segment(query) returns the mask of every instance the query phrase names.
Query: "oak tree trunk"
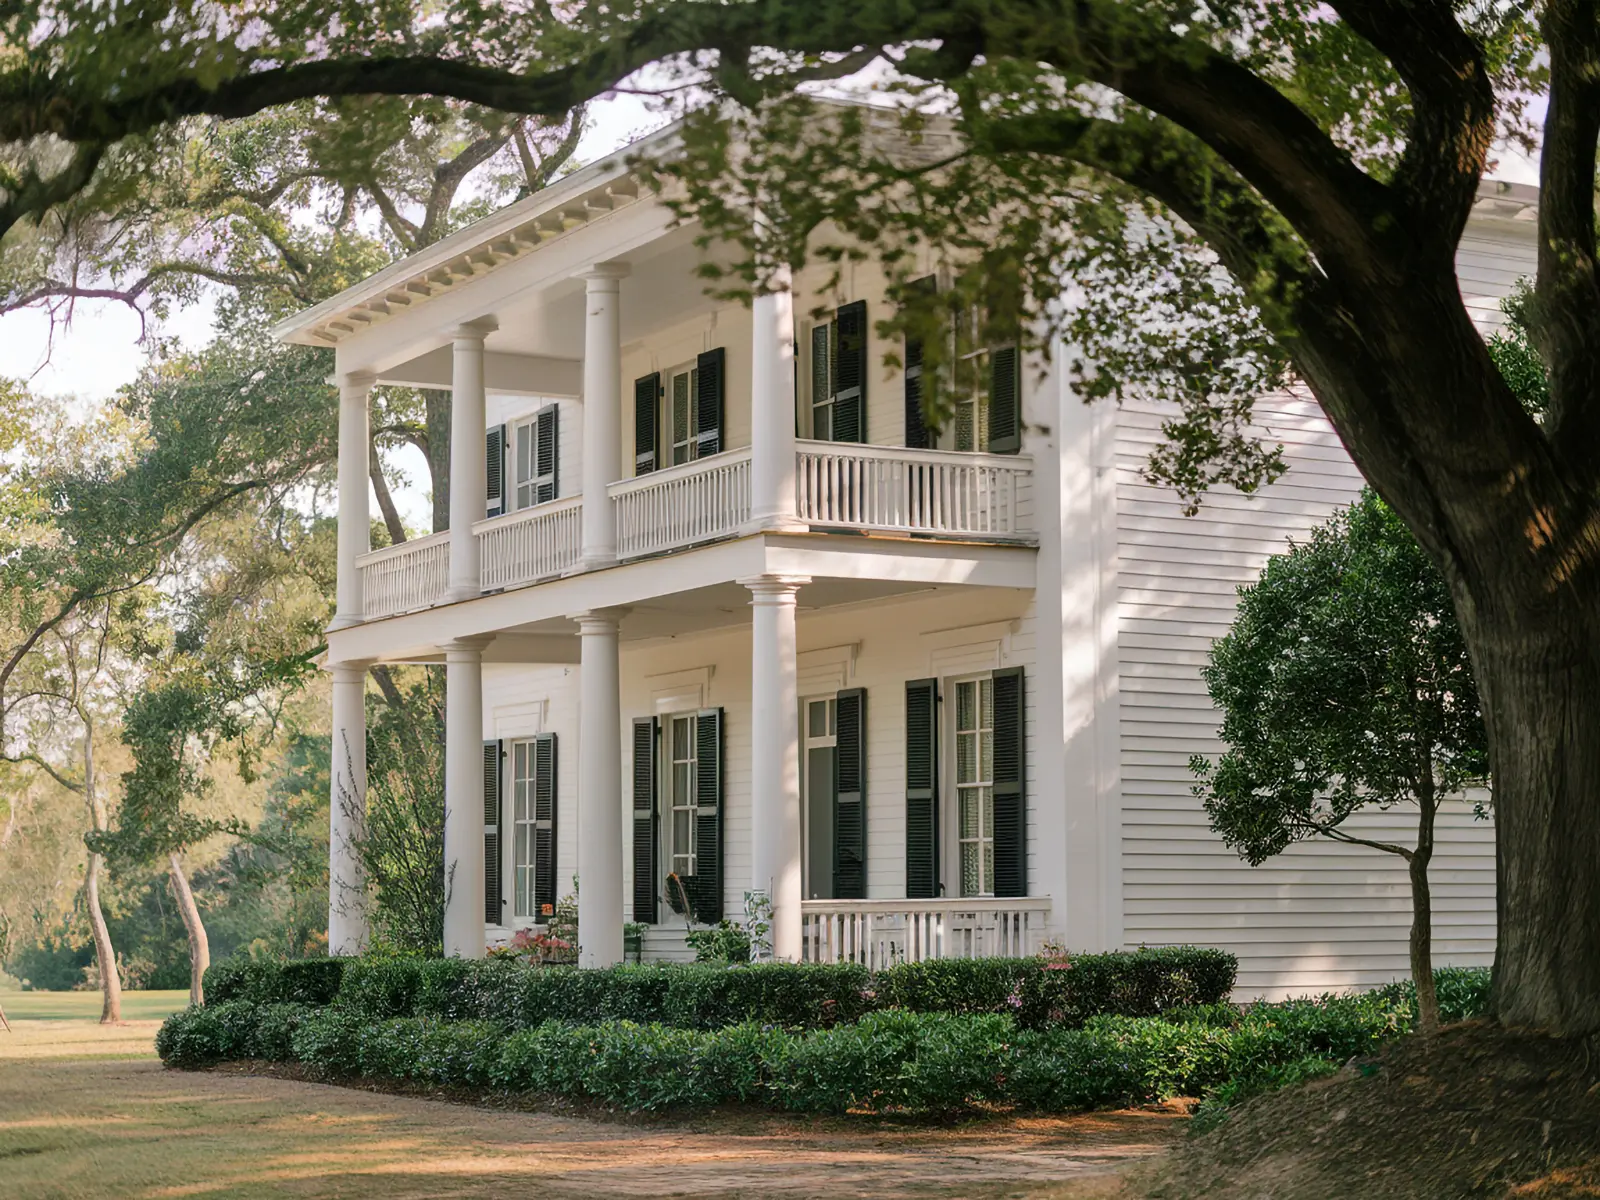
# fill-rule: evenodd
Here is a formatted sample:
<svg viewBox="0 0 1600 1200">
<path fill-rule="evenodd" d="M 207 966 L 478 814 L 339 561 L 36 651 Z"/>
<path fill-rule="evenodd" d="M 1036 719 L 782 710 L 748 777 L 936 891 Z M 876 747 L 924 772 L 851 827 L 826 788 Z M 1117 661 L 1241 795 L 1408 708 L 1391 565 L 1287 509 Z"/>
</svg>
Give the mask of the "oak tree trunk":
<svg viewBox="0 0 1600 1200">
<path fill-rule="evenodd" d="M 120 1023 L 122 993 L 118 964 L 99 896 L 99 879 L 102 862 L 101 854 L 90 851 L 87 858 L 83 894 L 90 923 L 103 999 L 101 1024 Z M 92 830 L 102 834 L 107 828 L 105 809 L 97 791 L 93 747 L 93 725 L 85 720 L 83 737 L 84 793 Z"/>
<path fill-rule="evenodd" d="M 1600 1031 L 1600 660 L 1600 629 L 1587 611 L 1581 621 L 1576 614 L 1527 622 L 1473 620 L 1467 630 L 1488 723 L 1498 868 L 1498 939 L 1494 975 L 1496 1016 L 1506 1025 L 1532 1027 L 1567 1036 Z"/>
<path fill-rule="evenodd" d="M 169 854 L 169 876 L 188 937 L 191 965 L 190 1002 L 195 1005 L 204 1004 L 204 974 L 209 965 L 209 948 L 207 935 L 189 884 L 183 869 L 179 852 L 174 851 Z"/>
<path fill-rule="evenodd" d="M 449 529 L 450 466 L 451 444 L 451 393 L 446 391 L 428 390 L 423 393 L 424 397 L 429 469 L 431 478 L 433 515 L 432 532 L 441 532 Z"/>
</svg>

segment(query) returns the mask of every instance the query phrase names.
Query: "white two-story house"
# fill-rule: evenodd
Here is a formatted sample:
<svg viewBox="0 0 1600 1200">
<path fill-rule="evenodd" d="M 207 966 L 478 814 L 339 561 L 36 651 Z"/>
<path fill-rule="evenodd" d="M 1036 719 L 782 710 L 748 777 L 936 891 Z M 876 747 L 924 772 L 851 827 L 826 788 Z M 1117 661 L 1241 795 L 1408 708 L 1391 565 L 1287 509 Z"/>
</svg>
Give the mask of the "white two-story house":
<svg viewBox="0 0 1600 1200">
<path fill-rule="evenodd" d="M 742 915 L 751 890 L 771 897 L 773 954 L 786 960 L 1031 953 L 1046 937 L 1079 951 L 1176 942 L 1223 946 L 1240 955 L 1242 992 L 1266 995 L 1381 982 L 1405 973 L 1410 902 L 1403 864 L 1355 846 L 1301 845 L 1260 868 L 1247 867 L 1209 831 L 1187 767 L 1190 753 L 1214 750 L 1216 719 L 1198 673 L 1212 639 L 1228 628 L 1237 585 L 1357 493 L 1362 481 L 1315 404 L 1289 395 L 1262 400 L 1262 434 L 1287 446 L 1288 474 L 1253 498 L 1218 491 L 1195 518 L 1140 473 L 1164 415 L 1158 405 L 1084 405 L 1062 368 L 996 345 L 973 352 L 970 391 L 944 430 L 922 419 L 917 346 L 892 346 L 908 369 L 886 367 L 874 320 L 885 313 L 885 278 L 869 263 L 846 268 L 839 294 L 819 294 L 824 270 L 795 272 L 791 289 L 742 306 L 708 300 L 695 269 L 704 252 L 616 156 L 588 167 L 280 325 L 281 340 L 335 348 L 340 395 L 338 602 L 329 642 L 335 744 L 330 949 L 351 954 L 367 939 L 365 889 L 354 851 L 365 788 L 363 689 L 373 662 L 446 663 L 447 952 L 466 956 L 541 920 L 578 875 L 582 963 L 620 961 L 624 920 L 646 922 L 645 957 L 682 957 L 684 927 Z M 369 549 L 368 392 L 379 382 L 452 390 L 450 530 L 377 551 Z M 1464 805 L 1443 815 L 1434 871 L 1437 958 L 1470 965 L 1490 961 L 1494 926 L 1493 831 Z M 1462 251 L 1462 288 L 1490 326 L 1499 297 L 1533 268 L 1532 189 L 1487 187 Z M 1360 818 L 1389 837 L 1410 836 L 1408 812 Z"/>
</svg>

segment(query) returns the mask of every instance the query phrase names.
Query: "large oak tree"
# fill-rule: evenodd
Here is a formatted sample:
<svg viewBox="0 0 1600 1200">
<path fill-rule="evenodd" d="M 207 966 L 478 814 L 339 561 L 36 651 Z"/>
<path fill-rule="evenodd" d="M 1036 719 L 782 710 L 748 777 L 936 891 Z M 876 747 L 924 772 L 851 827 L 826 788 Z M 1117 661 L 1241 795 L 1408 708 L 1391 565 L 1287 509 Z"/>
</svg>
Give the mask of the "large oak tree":
<svg viewBox="0 0 1600 1200">
<path fill-rule="evenodd" d="M 1103 369 L 1080 368 L 1090 395 L 1117 390 L 1107 360 L 1184 405 L 1154 471 L 1194 493 L 1216 479 L 1253 487 L 1277 466 L 1247 435 L 1251 388 L 1287 370 L 1310 387 L 1364 473 L 1442 569 L 1471 652 L 1488 727 L 1499 841 L 1498 1009 L 1501 1020 L 1575 1034 L 1600 1029 L 1600 505 L 1600 305 L 1594 200 L 1600 117 L 1600 8 L 1590 0 L 795 0 L 478 3 L 290 6 L 189 3 L 137 9 L 32 0 L 0 16 L 0 230 L 125 187 L 178 121 L 200 114 L 229 120 L 314 97 L 430 93 L 516 113 L 555 115 L 620 85 L 720 91 L 740 103 L 715 120 L 794 123 L 806 118 L 788 96 L 798 82 L 885 60 L 887 87 L 951 120 L 958 141 L 912 159 L 879 150 L 867 122 L 846 120 L 839 138 L 762 138 L 744 159 L 702 118 L 689 142 L 687 211 L 728 229 L 727 210 L 759 195 L 772 228 L 793 250 L 798 231 L 830 218 L 895 265 L 919 236 L 971 254 L 998 247 L 979 279 L 1012 278 L 1036 320 L 1057 271 L 1073 266 L 1094 282 L 1142 271 L 1145 288 L 1091 287 L 1088 306 L 1055 317 L 1088 344 Z M 1483 174 L 1506 136 L 1540 141 L 1539 263 L 1530 320 L 1549 375 L 1548 408 L 1536 422 L 1494 366 L 1458 292 L 1454 256 Z M 1216 316 L 1209 333 L 1186 318 L 1173 338 L 1110 340 L 1096 293 L 1146 299 L 1148 310 Z M 761 287 L 761 246 L 736 282 Z M 1542 90 L 1549 101 L 1539 125 L 1527 97 Z M 1144 204 L 1148 223 L 1118 222 Z"/>
</svg>

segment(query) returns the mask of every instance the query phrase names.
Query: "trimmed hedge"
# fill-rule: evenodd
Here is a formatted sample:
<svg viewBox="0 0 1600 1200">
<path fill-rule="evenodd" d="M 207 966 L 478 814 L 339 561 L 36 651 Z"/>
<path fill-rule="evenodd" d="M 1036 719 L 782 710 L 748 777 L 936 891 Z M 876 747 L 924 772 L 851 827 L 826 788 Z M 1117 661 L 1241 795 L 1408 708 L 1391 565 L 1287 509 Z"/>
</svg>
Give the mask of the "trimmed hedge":
<svg viewBox="0 0 1600 1200">
<path fill-rule="evenodd" d="M 1220 1005 L 1170 1009 L 1163 1017 L 1094 1016 L 1079 1028 L 1026 1029 L 1010 1014 L 879 1011 L 827 1028 L 794 1031 L 751 1021 L 706 1030 L 618 1019 L 579 1023 L 551 1020 L 518 1030 L 496 1021 L 439 1015 L 371 1018 L 352 1006 L 258 1005 L 242 999 L 176 1014 L 163 1026 L 157 1045 L 173 1066 L 198 1066 L 232 1057 L 287 1055 L 337 1076 L 373 1076 L 584 1099 L 633 1111 L 662 1111 L 739 1101 L 802 1113 L 840 1113 L 862 1109 L 932 1113 L 999 1104 L 1036 1112 L 1123 1106 L 1175 1094 L 1207 1094 L 1221 1103 L 1332 1070 L 1411 1027 L 1411 1007 L 1384 991 L 1236 1008 Z M 369 995 L 391 995 L 381 977 L 373 976 Z M 442 972 L 420 993 L 441 997 Z"/>
<path fill-rule="evenodd" d="M 588 972 L 571 967 L 533 967 L 501 961 L 378 959 L 228 962 L 213 967 L 207 977 L 208 995 L 218 1002 L 244 998 L 259 1003 L 340 1004 L 375 1022 L 400 1017 L 488 1020 L 518 1030 L 549 1021 L 627 1021 L 709 1031 L 749 1021 L 798 1029 L 828 1028 L 882 1010 L 1007 1015 L 1029 1029 L 1080 1025 L 1094 1015 L 1152 1016 L 1178 1006 L 1223 1002 L 1233 985 L 1236 961 L 1226 952 L 1196 948 L 1165 948 L 1079 956 L 1063 961 L 1028 959 L 941 960 L 890 967 L 874 974 L 854 964 L 647 965 Z"/>
</svg>

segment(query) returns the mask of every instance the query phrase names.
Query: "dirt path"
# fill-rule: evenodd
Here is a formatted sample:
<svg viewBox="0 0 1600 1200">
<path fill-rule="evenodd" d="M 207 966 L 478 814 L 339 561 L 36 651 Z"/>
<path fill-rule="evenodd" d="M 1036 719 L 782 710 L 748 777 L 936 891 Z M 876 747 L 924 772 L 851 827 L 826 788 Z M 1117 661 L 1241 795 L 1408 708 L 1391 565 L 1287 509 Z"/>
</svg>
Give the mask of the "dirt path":
<svg viewBox="0 0 1600 1200">
<path fill-rule="evenodd" d="M 972 1197 L 1107 1197 L 1117 1194 L 1116 1169 L 1158 1153 L 1182 1123 L 1170 1114 L 1139 1112 L 1060 1119 L 991 1120 L 938 1129 L 896 1127 L 872 1122 L 710 1115 L 682 1122 L 645 1124 L 480 1108 L 244 1074 L 170 1072 L 149 1058 L 68 1057 L 97 1053 L 96 1037 L 80 1030 L 45 1030 L 41 1021 L 8 1046 L 0 1041 L 0 1188 L 8 1198 L 251 1196 L 340 1197 L 655 1197 Z M 131 1037 L 107 1032 L 102 1053 L 124 1054 L 146 1031 Z"/>
</svg>

